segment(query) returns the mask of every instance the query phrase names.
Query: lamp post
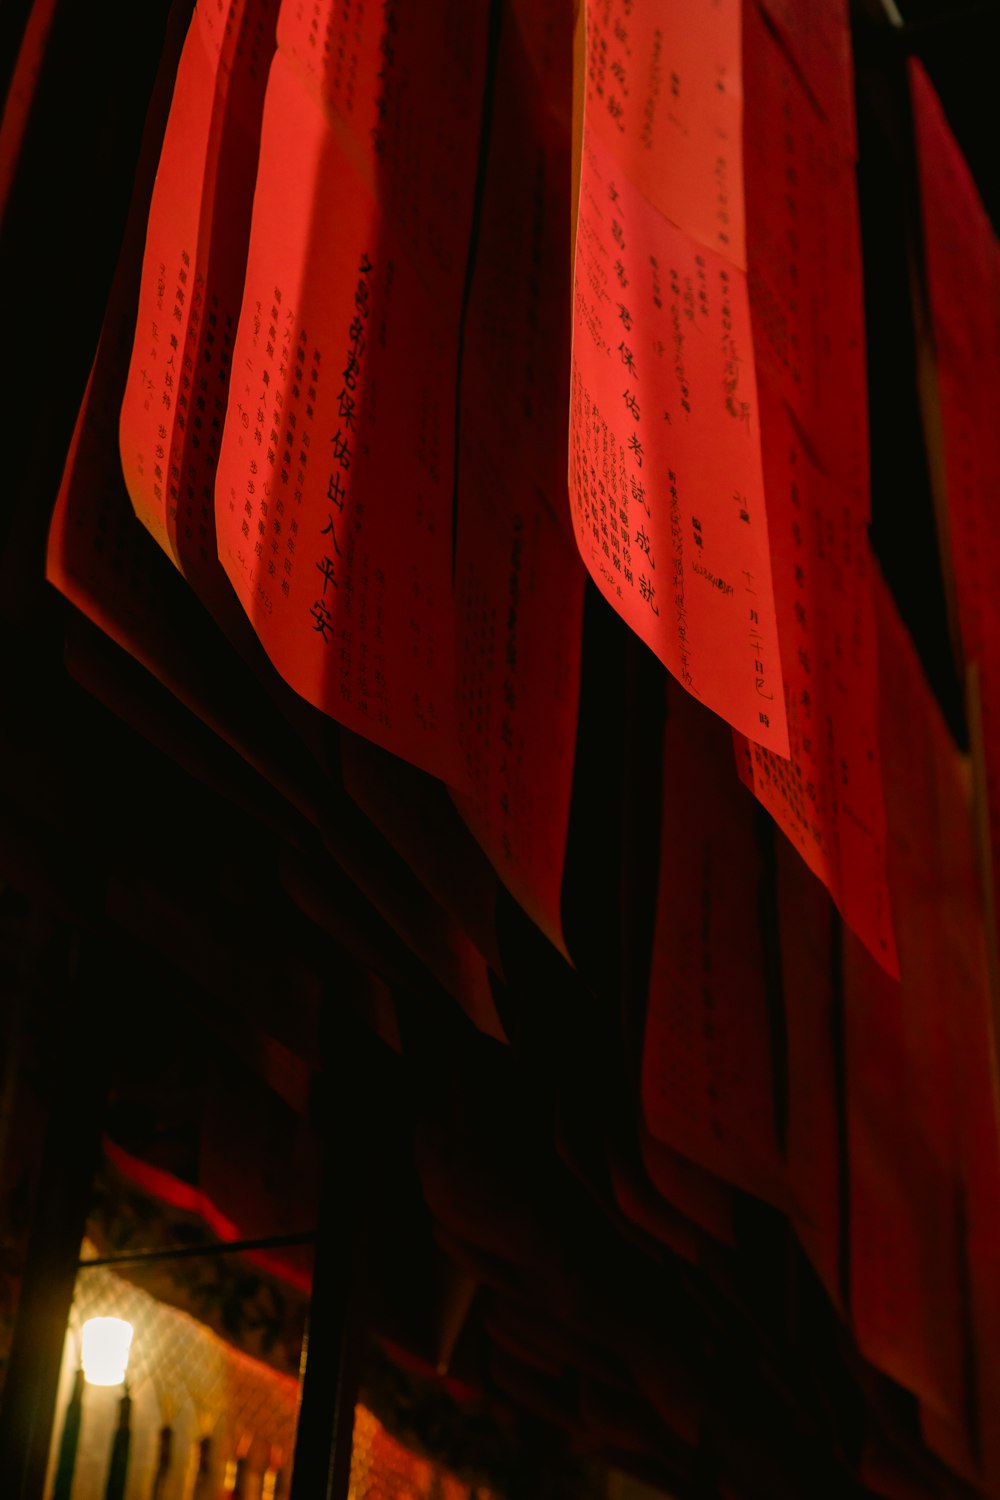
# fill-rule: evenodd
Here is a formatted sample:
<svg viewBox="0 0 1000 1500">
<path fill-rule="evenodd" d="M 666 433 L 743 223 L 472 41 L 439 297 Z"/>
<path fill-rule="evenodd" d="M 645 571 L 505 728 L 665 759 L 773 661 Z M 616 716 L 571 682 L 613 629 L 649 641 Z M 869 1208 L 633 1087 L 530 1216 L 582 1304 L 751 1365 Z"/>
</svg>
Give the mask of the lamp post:
<svg viewBox="0 0 1000 1500">
<path fill-rule="evenodd" d="M 124 1500 L 131 1435 L 130 1428 L 131 1399 L 125 1381 L 133 1334 L 132 1325 L 121 1318 L 98 1317 L 87 1320 L 82 1328 L 81 1351 L 82 1376 L 87 1384 L 108 1387 L 123 1385 L 123 1393 L 119 1404 L 118 1423 L 112 1443 L 104 1500 Z M 70 1466 L 67 1484 L 72 1483 L 72 1470 Z"/>
<path fill-rule="evenodd" d="M 64 1419 L 57 1465 L 51 1500 L 70 1500 L 73 1481 L 81 1421 L 84 1380 L 84 1373 L 82 1366 L 75 1372 L 73 1388 Z"/>
<path fill-rule="evenodd" d="M 104 1500 L 124 1500 L 131 1435 L 130 1428 L 131 1399 L 126 1386 L 120 1401 L 118 1425 L 113 1438 Z"/>
<path fill-rule="evenodd" d="M 65 1414 L 51 1500 L 70 1500 L 74 1477 L 81 1424 L 84 1385 L 112 1386 L 124 1383 L 133 1333 L 132 1325 L 118 1318 L 93 1318 L 84 1323 L 81 1333 L 80 1361 Z M 119 1422 L 113 1442 L 105 1500 L 123 1500 L 130 1438 L 129 1419 L 131 1402 L 126 1389 L 119 1408 Z"/>
</svg>

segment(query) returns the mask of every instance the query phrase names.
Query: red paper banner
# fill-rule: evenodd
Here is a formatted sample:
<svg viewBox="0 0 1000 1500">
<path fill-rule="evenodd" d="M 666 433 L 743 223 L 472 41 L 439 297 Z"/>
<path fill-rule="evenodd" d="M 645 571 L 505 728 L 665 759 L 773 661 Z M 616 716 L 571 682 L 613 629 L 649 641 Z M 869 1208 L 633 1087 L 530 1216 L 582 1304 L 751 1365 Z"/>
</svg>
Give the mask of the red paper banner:
<svg viewBox="0 0 1000 1500">
<path fill-rule="evenodd" d="M 687 689 L 748 736 L 783 755 L 788 749 L 767 538 L 753 346 L 743 256 L 739 5 L 729 3 L 653 18 L 635 14 L 623 0 L 587 4 L 587 70 L 576 238 L 570 436 L 570 498 L 576 538 L 586 565 L 604 596 Z"/>
<path fill-rule="evenodd" d="M 831 901 L 822 886 L 803 872 L 798 854 L 785 838 L 776 838 L 776 879 L 788 1069 L 788 1111 L 785 1150 L 789 1187 L 790 1215 L 796 1234 L 834 1304 L 842 1310 L 844 1292 L 840 1268 L 842 1175 L 847 1169 L 840 1147 L 840 1085 L 837 1074 L 838 1038 L 836 1034 L 835 951 L 841 932 Z"/>
<path fill-rule="evenodd" d="M 877 591 L 880 654 L 884 663 L 882 698 L 883 752 L 894 773 L 885 783 L 890 833 L 890 870 L 901 965 L 898 984 L 869 962 L 851 936 L 844 945 L 849 1143 L 851 1170 L 851 1312 L 859 1344 L 866 1357 L 916 1393 L 927 1410 L 926 1429 L 971 1465 L 976 1439 L 969 1414 L 995 1427 L 997 1376 L 996 1289 L 1000 1128 L 995 1091 L 995 1039 L 988 995 L 982 901 L 976 868 L 968 771 L 951 741 L 887 589 Z"/>
<path fill-rule="evenodd" d="M 265 88 L 275 45 L 277 0 L 220 0 L 195 9 L 180 60 L 148 218 L 135 336 L 121 411 L 120 440 L 123 471 L 135 512 L 170 557 L 201 591 L 219 586 L 214 523 L 214 484 L 221 436 L 226 415 L 235 331 L 242 293 Z"/>
<path fill-rule="evenodd" d="M 757 8 L 752 2 L 744 10 L 744 81 L 747 122 L 744 139 L 747 229 L 747 262 L 753 335 L 759 381 L 766 377 L 791 409 L 818 466 L 847 487 L 849 504 L 866 519 L 869 511 L 868 416 L 860 226 L 854 161 Z M 849 60 L 837 47 L 827 57 L 828 69 L 841 68 L 841 86 L 854 92 Z"/>
<path fill-rule="evenodd" d="M 977 664 L 983 719 L 983 742 L 994 872 L 1000 867 L 1000 596 L 997 591 L 996 497 L 1000 491 L 1000 425 L 996 421 L 995 397 L 1000 385 L 1000 261 L 996 237 L 965 161 L 926 73 L 917 60 L 910 60 L 910 83 L 921 197 L 924 277 L 935 359 L 941 467 L 940 484 L 946 542 L 944 554 L 965 664 Z"/>
<path fill-rule="evenodd" d="M 221 561 L 272 662 L 296 691 L 349 727 L 448 781 L 462 781 L 455 720 L 455 670 L 451 612 L 453 470 L 456 352 L 475 180 L 486 48 L 484 9 L 450 4 L 426 17 L 391 4 L 342 15 L 340 6 L 284 2 L 279 21 L 279 49 L 268 84 L 243 304 L 234 349 L 231 397 L 222 443 L 215 499 Z"/>
<path fill-rule="evenodd" d="M 824 474 L 813 462 L 783 402 L 769 393 L 764 409 L 765 469 L 769 495 L 773 566 L 791 754 L 787 761 L 737 735 L 737 762 L 741 776 L 832 895 L 847 922 L 889 974 L 899 973 L 886 873 L 886 840 L 878 725 L 878 671 L 871 575 L 873 566 L 864 519 L 853 506 L 845 486 Z"/>
<path fill-rule="evenodd" d="M 771 1035 L 760 904 L 761 864 L 756 838 L 754 805 L 732 769 L 728 737 L 720 724 L 685 695 L 673 691 L 665 733 L 661 861 L 642 1070 L 642 1106 L 649 1130 L 657 1139 L 729 1183 L 784 1208 L 787 1198 L 785 1172 L 777 1136 Z"/>
</svg>

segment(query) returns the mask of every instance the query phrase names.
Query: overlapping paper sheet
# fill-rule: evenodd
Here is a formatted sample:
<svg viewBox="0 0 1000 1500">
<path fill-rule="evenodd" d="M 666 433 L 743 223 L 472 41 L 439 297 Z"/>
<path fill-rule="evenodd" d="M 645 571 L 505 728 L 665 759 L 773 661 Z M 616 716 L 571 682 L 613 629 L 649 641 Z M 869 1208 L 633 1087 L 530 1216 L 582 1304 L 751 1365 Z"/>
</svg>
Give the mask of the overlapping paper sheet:
<svg viewBox="0 0 1000 1500">
<path fill-rule="evenodd" d="M 846 921 L 890 974 L 898 971 L 886 876 L 885 829 L 877 724 L 878 685 L 867 527 L 869 517 L 866 376 L 858 209 L 850 135 L 823 114 L 816 100 L 840 98 L 851 76 L 846 7 L 826 7 L 827 24 L 841 34 L 840 44 L 811 53 L 805 77 L 753 2 L 744 9 L 745 144 L 748 276 L 761 409 L 762 446 L 776 612 L 789 735 L 788 760 L 738 735 L 735 743 L 740 773 L 832 895 Z"/>
<path fill-rule="evenodd" d="M 893 770 L 886 782 L 893 903 L 900 946 L 901 978 L 896 982 L 874 963 L 851 932 L 845 934 L 844 967 L 850 1234 L 851 1320 L 863 1356 L 919 1396 L 925 1440 L 965 1475 L 998 1477 L 997 1415 L 1000 1409 L 1000 1116 L 997 1109 L 996 1040 L 987 977 L 983 902 L 975 853 L 969 769 L 954 746 L 887 589 L 876 591 L 882 680 L 881 719 L 884 757 Z"/>
<path fill-rule="evenodd" d="M 728 1183 L 697 1165 L 687 1156 L 666 1146 L 644 1126 L 640 1126 L 639 1144 L 643 1166 L 650 1184 L 665 1201 L 711 1237 L 725 1244 L 735 1244 L 734 1212 L 734 1195 Z"/>
<path fill-rule="evenodd" d="M 200 592 L 218 594 L 222 562 L 264 647 L 286 681 L 310 702 L 440 774 L 457 772 L 451 635 L 451 481 L 458 319 L 468 242 L 485 54 L 483 16 L 438 13 L 436 29 L 400 17 L 399 7 L 289 4 L 279 11 L 277 4 L 234 0 L 196 13 L 178 75 L 147 237 L 142 299 L 121 428 L 123 462 L 136 510 Z M 392 657 L 392 713 L 386 662 Z"/>
<path fill-rule="evenodd" d="M 283 3 L 279 15 L 278 49 L 268 82 L 242 308 L 234 348 L 234 372 L 215 488 L 219 556 L 271 660 L 296 691 L 346 724 L 445 779 L 460 780 L 454 701 L 455 664 L 450 612 L 457 347 L 473 202 L 486 51 L 485 7 L 444 4 L 425 16 L 405 7 Z"/>
<path fill-rule="evenodd" d="M 568 957 L 562 930 L 561 898 L 577 724 L 584 578 L 578 561 L 540 492 L 524 479 L 504 480 L 485 447 L 463 447 L 456 608 L 461 672 L 458 685 L 459 739 L 465 758 L 468 789 L 454 792 L 455 804 L 509 890 L 550 940 Z"/>
<path fill-rule="evenodd" d="M 779 35 L 834 139 L 846 156 L 855 157 L 857 146 L 851 36 L 847 10 L 841 0 L 761 0 L 762 9 Z"/>
<path fill-rule="evenodd" d="M 498 1040 L 506 1040 L 493 997 L 487 960 L 468 934 L 401 858 L 395 855 L 369 827 L 357 828 L 342 808 L 333 814 L 325 836 L 329 853 L 371 905 L 385 919 L 440 987 L 457 1002 L 477 1028 Z"/>
<path fill-rule="evenodd" d="M 787 1115 L 784 1149 L 788 1186 L 788 1213 L 796 1234 L 834 1305 L 843 1312 L 844 1294 L 841 1271 L 842 1200 L 841 1185 L 847 1166 L 841 1147 L 842 1082 L 839 1059 L 839 998 L 836 991 L 837 949 L 841 941 L 839 920 L 828 894 L 818 881 L 802 870 L 800 857 L 789 841 L 779 834 L 775 840 L 775 875 L 787 1070 Z"/>
<path fill-rule="evenodd" d="M 671 694 L 664 744 L 664 783 L 660 865 L 642 1070 L 642 1111 L 651 1136 L 729 1183 L 783 1208 L 788 1194 L 777 1126 L 768 974 L 761 917 L 762 869 L 753 802 L 732 772 L 729 736 L 718 720 L 677 690 Z"/>
<path fill-rule="evenodd" d="M 696 1229 L 677 1207 L 656 1193 L 644 1171 L 636 1163 L 626 1161 L 609 1151 L 608 1170 L 617 1209 L 630 1223 L 689 1263 L 697 1263 L 699 1237 Z"/>
<path fill-rule="evenodd" d="M 854 156 L 840 132 L 815 103 L 829 77 L 829 87 L 853 94 L 847 6 L 836 0 L 822 9 L 844 38 L 815 59 L 812 72 L 804 76 L 754 2 L 744 8 L 743 63 L 746 121 L 744 139 L 747 263 L 758 378 L 776 386 L 795 417 L 817 465 L 849 488 L 851 503 L 868 518 L 868 419 L 860 232 Z"/>
<path fill-rule="evenodd" d="M 220 658 L 216 648 L 192 657 L 186 637 L 211 625 L 207 617 L 171 573 L 132 513 L 118 462 L 118 417 L 135 315 L 145 211 L 171 95 L 172 82 L 187 20 L 183 2 L 172 9 L 162 63 L 148 110 L 132 200 L 97 351 L 66 458 L 49 531 L 45 565 L 47 579 L 107 635 L 158 678 L 199 717 L 251 758 L 231 716 L 232 702 L 213 670 Z M 273 765 L 266 774 L 280 782 Z"/>
<path fill-rule="evenodd" d="M 216 637 L 210 619 L 162 559 L 130 507 L 118 457 L 120 411 L 133 334 L 146 211 L 154 175 L 187 20 L 186 7 L 181 2 L 172 9 L 163 59 L 148 113 L 132 202 L 97 352 L 68 451 L 48 536 L 46 575 L 50 582 L 107 635 L 155 676 L 218 735 L 232 745 L 309 818 L 316 814 L 305 784 L 288 778 L 264 746 L 254 722 L 260 711 L 259 686 L 241 664 L 234 674 L 232 655 Z M 201 637 L 201 650 L 191 647 Z"/>
<path fill-rule="evenodd" d="M 464 930 L 498 977 L 503 973 L 496 932 L 497 877 L 487 859 L 461 821 L 443 785 L 357 735 L 345 733 L 341 735 L 340 766 L 345 791 L 419 879 L 445 912 Z"/>
<path fill-rule="evenodd" d="M 1000 596 L 997 589 L 996 508 L 1000 485 L 1000 426 L 996 418 L 996 394 L 1000 386 L 1000 260 L 996 237 L 969 169 L 924 69 L 914 58 L 909 73 L 921 208 L 923 291 L 936 380 L 927 434 L 947 592 L 956 620 L 963 663 L 977 669 L 982 718 L 982 749 L 987 786 L 989 829 L 995 872 L 1000 855 Z"/>
<path fill-rule="evenodd" d="M 236 323 L 241 300 L 265 88 L 274 51 L 278 0 L 211 0 L 195 7 L 179 62 L 148 218 L 136 323 L 118 431 L 124 475 L 136 514 L 201 595 L 218 595 L 220 582 L 213 521 L 215 473 L 227 407 Z"/>
<path fill-rule="evenodd" d="M 121 423 L 122 456 L 136 511 L 215 612 L 231 586 L 274 666 L 296 692 L 340 723 L 453 785 L 461 810 L 504 882 L 561 948 L 560 897 L 575 735 L 583 577 L 554 520 L 559 446 L 551 437 L 566 409 L 565 310 L 568 126 L 569 65 L 538 8 L 510 7 L 490 84 L 488 6 L 445 5 L 423 18 L 399 5 L 231 2 L 195 16 L 181 62 L 149 223 L 139 317 Z"/>
<path fill-rule="evenodd" d="M 505 7 L 499 38 L 475 261 L 463 330 L 455 581 L 458 682 L 458 732 L 467 782 L 453 793 L 457 807 L 513 896 L 558 949 L 568 956 L 562 929 L 561 896 L 577 725 L 585 572 L 558 519 L 564 508 L 568 325 L 569 135 L 571 38 L 569 9 L 556 0 L 543 4 L 519 2 Z"/>
<path fill-rule="evenodd" d="M 753 343 L 745 268 L 740 11 L 739 0 L 652 12 L 624 0 L 587 0 L 582 140 L 574 267 L 569 485 L 574 531 L 585 563 L 603 595 L 689 691 L 753 740 L 786 755 L 787 735 L 767 535 Z"/>
</svg>

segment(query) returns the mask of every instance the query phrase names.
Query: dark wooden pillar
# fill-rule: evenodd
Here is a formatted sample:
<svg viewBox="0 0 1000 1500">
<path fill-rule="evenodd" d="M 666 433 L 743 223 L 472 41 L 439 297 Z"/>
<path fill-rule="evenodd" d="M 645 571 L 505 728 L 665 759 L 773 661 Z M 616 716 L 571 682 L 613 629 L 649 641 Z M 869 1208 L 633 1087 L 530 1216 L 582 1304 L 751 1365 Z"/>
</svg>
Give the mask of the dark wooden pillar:
<svg viewBox="0 0 1000 1500">
<path fill-rule="evenodd" d="M 117 1043 L 116 1006 L 107 999 L 108 990 L 89 961 L 70 976 L 65 994 L 58 1002 L 39 997 L 38 1004 L 50 1004 L 52 1041 L 45 1071 L 48 1120 L 36 1200 L 11 1349 L 0 1404 L 0 1493 L 12 1500 L 37 1500 L 43 1493 L 64 1341 L 97 1164 L 109 1082 Z"/>
<path fill-rule="evenodd" d="M 324 1028 L 324 1069 L 317 1088 L 317 1112 L 324 1132 L 325 1150 L 313 1283 L 303 1363 L 302 1382 L 290 1500 L 347 1500 L 355 1406 L 359 1388 L 364 1332 L 364 1253 L 368 1232 L 368 1210 L 372 1164 L 370 1116 L 378 1111 L 374 1055 L 378 1044 L 352 1013 L 331 1000 Z"/>
</svg>

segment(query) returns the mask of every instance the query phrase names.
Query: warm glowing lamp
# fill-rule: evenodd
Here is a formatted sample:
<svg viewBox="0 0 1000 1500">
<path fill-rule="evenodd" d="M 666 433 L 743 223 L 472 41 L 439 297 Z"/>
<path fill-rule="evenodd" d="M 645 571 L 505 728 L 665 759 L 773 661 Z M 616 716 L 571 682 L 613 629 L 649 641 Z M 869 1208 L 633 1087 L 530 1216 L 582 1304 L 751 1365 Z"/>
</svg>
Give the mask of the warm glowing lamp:
<svg viewBox="0 0 1000 1500">
<path fill-rule="evenodd" d="M 85 1379 L 89 1385 L 114 1386 L 122 1384 L 125 1378 L 133 1332 L 133 1326 L 125 1320 L 112 1317 L 96 1317 L 88 1320 L 83 1324 L 81 1358 Z"/>
</svg>

